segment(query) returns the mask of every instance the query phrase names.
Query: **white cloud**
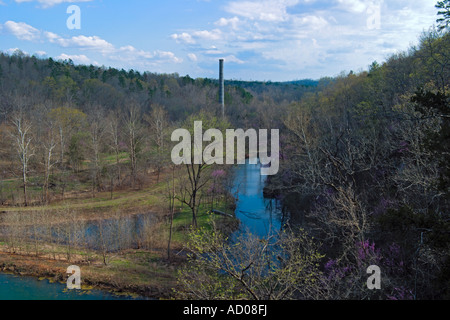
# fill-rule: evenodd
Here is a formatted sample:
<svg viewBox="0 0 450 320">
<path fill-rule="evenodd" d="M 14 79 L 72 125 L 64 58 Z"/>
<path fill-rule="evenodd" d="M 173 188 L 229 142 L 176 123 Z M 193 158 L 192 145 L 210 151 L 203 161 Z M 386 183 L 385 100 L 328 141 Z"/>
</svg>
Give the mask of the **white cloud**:
<svg viewBox="0 0 450 320">
<path fill-rule="evenodd" d="M 173 34 L 172 33 L 171 38 L 177 41 L 178 42 L 183 42 L 189 44 L 194 44 L 195 42 L 195 41 L 189 33 L 185 32 L 184 32 L 180 34 Z"/>
<path fill-rule="evenodd" d="M 96 50 L 102 52 L 109 52 L 114 50 L 114 46 L 107 41 L 97 36 L 87 36 L 82 35 L 78 36 L 75 36 L 67 40 L 63 41 L 63 46 L 73 46 L 81 48 L 91 49 Z"/>
<path fill-rule="evenodd" d="M 300 28 L 300 27 L 304 28 L 308 30 L 316 30 L 329 27 L 329 23 L 324 17 L 316 15 L 306 15 L 302 16 L 293 18 L 293 25 Z"/>
<path fill-rule="evenodd" d="M 193 53 L 189 53 L 188 56 L 189 60 L 193 62 L 197 62 L 198 60 L 197 56 Z"/>
<path fill-rule="evenodd" d="M 184 62 L 171 51 L 159 50 L 147 51 L 136 48 L 130 45 L 122 46 L 118 48 L 111 43 L 97 36 L 88 36 L 82 35 L 70 37 L 63 37 L 53 32 L 47 31 L 41 31 L 25 23 L 21 22 L 8 21 L 2 26 L 6 31 L 12 34 L 21 40 L 40 40 L 40 42 L 47 42 L 58 46 L 62 48 L 70 48 L 76 50 L 88 50 L 94 54 L 99 54 L 109 60 L 121 62 L 128 67 L 135 68 L 138 66 L 147 67 L 159 67 L 166 64 L 178 64 Z M 96 61 L 89 59 L 86 55 L 82 54 L 63 53 L 56 58 L 63 60 L 71 59 L 74 62 L 82 64 L 90 64 L 99 65 Z"/>
<path fill-rule="evenodd" d="M 204 51 L 205 54 L 210 55 L 219 55 L 224 54 L 223 51 L 219 50 L 216 46 L 211 46 L 210 48 Z"/>
<path fill-rule="evenodd" d="M 357 13 L 362 13 L 366 11 L 369 6 L 373 4 L 373 1 L 351 0 L 337 0 L 339 7 L 340 8 L 347 11 Z"/>
<path fill-rule="evenodd" d="M 182 63 L 183 61 L 183 59 L 176 57 L 177 56 L 173 53 L 174 52 L 157 50 L 157 51 L 154 52 L 154 58 L 161 60 L 159 61 L 164 61 L 174 63 Z"/>
<path fill-rule="evenodd" d="M 22 53 L 26 55 L 28 55 L 28 52 L 22 50 L 18 48 L 10 48 L 4 51 L 4 52 L 10 55 L 14 55 L 13 54 L 21 52 Z"/>
<path fill-rule="evenodd" d="M 175 40 L 179 43 L 191 44 L 195 44 L 199 41 L 205 40 L 208 41 L 215 41 L 220 40 L 223 38 L 223 34 L 220 29 L 217 29 L 217 28 L 210 31 L 208 30 L 201 30 L 190 32 L 192 33 L 185 32 L 178 34 L 173 34 L 172 33 L 171 38 Z"/>
<path fill-rule="evenodd" d="M 126 46 L 124 46 L 119 48 L 118 53 L 128 55 L 133 57 L 136 58 L 150 59 L 154 57 L 154 54 L 151 53 L 143 50 L 139 50 L 134 47 L 130 45 Z"/>
<path fill-rule="evenodd" d="M 94 0 L 36 0 L 39 4 L 40 4 L 42 8 L 47 8 L 63 3 L 70 3 L 89 2 Z M 36 1 L 34 0 L 15 0 L 15 2 L 19 3 L 30 2 Z"/>
<path fill-rule="evenodd" d="M 82 35 L 78 36 L 74 36 L 70 38 L 64 38 L 54 33 L 50 32 L 44 32 L 45 37 L 47 38 L 49 42 L 54 43 L 66 48 L 71 47 L 83 49 L 89 49 L 101 52 L 102 53 L 106 53 L 111 52 L 115 50 L 113 45 L 107 41 L 97 36 L 86 36 Z"/>
<path fill-rule="evenodd" d="M 233 55 L 229 55 L 224 57 L 223 58 L 225 62 L 230 62 L 240 64 L 244 64 L 245 62 L 243 60 L 239 59 L 235 56 Z"/>
<path fill-rule="evenodd" d="M 390 54 L 400 50 L 406 50 L 410 44 L 416 43 L 420 33 L 436 22 L 436 10 L 433 4 L 422 0 L 332 0 L 328 2 L 312 0 L 229 0 L 219 7 L 224 10 L 213 18 L 205 25 L 194 28 L 179 29 L 168 33 L 171 39 L 180 46 L 179 51 L 156 50 L 147 48 L 143 50 L 130 45 L 114 44 L 98 36 L 92 35 L 69 36 L 36 29 L 23 22 L 10 21 L 0 26 L 2 34 L 12 34 L 19 39 L 53 44 L 60 47 L 65 54 L 77 56 L 82 60 L 84 54 L 98 60 L 102 57 L 107 61 L 117 61 L 133 68 L 156 67 L 152 70 L 167 70 L 167 66 L 179 64 L 184 60 L 177 56 L 181 51 L 187 64 L 175 68 L 191 70 L 197 67 L 206 73 L 209 68 L 208 64 L 223 56 L 229 62 L 243 65 L 242 70 L 259 69 L 258 65 L 267 64 L 275 77 L 295 78 L 312 76 L 310 72 L 314 69 L 314 76 L 319 75 L 319 70 L 324 75 L 338 74 L 340 70 L 356 70 L 367 67 L 373 60 L 383 61 Z M 375 6 L 380 9 L 380 28 L 370 29 L 367 24 Z M 34 3 L 50 6 L 65 2 L 77 2 L 73 0 L 34 0 Z"/>
<path fill-rule="evenodd" d="M 317 39 L 306 39 L 302 40 L 294 40 L 286 42 L 286 45 L 282 47 L 274 47 L 266 48 L 262 53 L 262 55 L 266 60 L 279 61 L 280 68 L 291 71 L 292 70 L 298 70 L 304 68 L 307 66 L 319 66 L 326 60 L 327 56 L 325 48 L 318 44 Z"/>
<path fill-rule="evenodd" d="M 88 65 L 92 64 L 95 65 L 99 65 L 98 62 L 94 61 L 93 61 L 90 59 L 85 55 L 69 55 L 64 53 L 56 57 L 56 59 L 61 60 L 72 60 L 74 63 Z"/>
<path fill-rule="evenodd" d="M 270 22 L 278 22 L 287 20 L 288 18 L 287 8 L 295 5 L 299 3 L 299 0 L 264 0 L 262 1 L 237 1 L 231 2 L 226 6 L 225 10 L 232 14 L 244 17 L 253 20 L 258 20 Z"/>
<path fill-rule="evenodd" d="M 222 17 L 217 22 L 216 20 L 215 25 L 222 27 L 225 27 L 230 26 L 233 30 L 237 30 L 239 25 L 240 21 L 238 17 L 235 17 L 227 19 Z"/>
<path fill-rule="evenodd" d="M 229 57 L 230 61 L 248 65 L 269 63 L 272 68 L 282 71 L 282 77 L 289 77 L 295 73 L 297 78 L 303 75 L 313 77 L 338 74 L 342 70 L 351 70 L 365 69 L 374 60 L 383 61 L 392 53 L 407 50 L 410 45 L 417 42 L 419 34 L 434 24 L 436 19 L 436 11 L 433 4 L 420 0 L 334 0 L 327 2 L 328 6 L 316 5 L 313 0 L 250 0 L 240 1 L 234 0 L 227 3 L 223 8 L 229 15 L 212 22 L 214 30 L 191 30 L 185 31 L 197 45 L 189 50 L 200 56 L 219 55 Z M 378 28 L 370 28 L 370 23 L 376 14 L 379 18 Z M 211 49 L 211 41 L 222 50 Z M 206 35 L 216 35 L 210 42 Z M 204 39 L 197 35 L 205 35 Z"/>
<path fill-rule="evenodd" d="M 62 38 L 58 35 L 52 32 L 46 31 L 45 30 L 44 35 L 47 39 L 49 42 L 53 43 L 57 42 Z"/>
<path fill-rule="evenodd" d="M 25 40 L 29 41 L 36 40 L 40 38 L 40 31 L 37 29 L 23 22 L 20 22 L 8 21 L 4 23 L 4 29 L 9 33 L 13 35 L 19 39 L 20 40 Z"/>
<path fill-rule="evenodd" d="M 47 52 L 40 50 L 38 51 L 37 52 L 36 50 L 35 55 L 42 56 L 46 56 L 47 54 Z"/>
<path fill-rule="evenodd" d="M 156 64 L 171 63 L 178 64 L 183 62 L 182 58 L 178 58 L 173 52 L 168 51 L 156 50 L 152 52 L 141 50 L 139 50 L 132 46 L 123 46 L 108 55 L 111 60 L 119 61 L 129 66 L 139 66 L 144 67 L 158 65 Z"/>
<path fill-rule="evenodd" d="M 217 29 L 214 29 L 210 31 L 206 30 L 197 31 L 193 32 L 193 36 L 196 38 L 206 40 L 218 40 L 222 38 L 222 34 L 221 30 Z"/>
</svg>

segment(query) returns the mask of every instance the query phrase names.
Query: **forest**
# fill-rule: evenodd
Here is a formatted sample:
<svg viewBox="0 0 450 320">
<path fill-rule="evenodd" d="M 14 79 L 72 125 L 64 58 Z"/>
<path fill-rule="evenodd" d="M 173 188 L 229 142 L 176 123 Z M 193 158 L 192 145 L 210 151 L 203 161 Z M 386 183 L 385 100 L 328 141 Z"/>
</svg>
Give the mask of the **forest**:
<svg viewBox="0 0 450 320">
<path fill-rule="evenodd" d="M 157 275 L 164 279 L 152 286 L 164 287 L 165 295 L 179 299 L 358 299 L 421 300 L 450 298 L 450 107 L 450 35 L 445 27 L 433 27 L 419 36 L 417 44 L 380 62 L 375 61 L 364 71 L 346 71 L 335 77 L 287 82 L 252 82 L 229 80 L 225 82 L 225 118 L 221 117 L 217 79 L 211 79 L 82 65 L 27 55 L 19 51 L 10 55 L 0 52 L 0 205 L 0 251 L 6 254 L 58 262 L 65 261 L 103 266 L 104 274 L 95 276 L 99 283 L 113 283 L 112 287 L 154 294 L 145 281 Z M 278 201 L 288 216 L 282 231 L 263 240 L 249 236 L 232 244 L 227 237 L 236 224 L 228 215 L 233 213 L 233 197 L 231 193 L 232 168 L 225 165 L 198 164 L 175 166 L 170 160 L 171 132 L 179 127 L 191 129 L 195 120 L 203 120 L 203 128 L 280 129 L 280 171 L 269 178 L 263 194 Z M 367 266 L 378 265 L 382 271 L 381 290 L 366 290 Z M 130 264 L 134 272 L 148 275 L 135 283 L 125 276 L 117 278 Z M 81 230 L 89 224 L 96 225 L 96 233 L 88 236 Z M 135 219 L 140 219 L 142 227 L 138 233 L 134 229 Z M 0 259 L 0 267 L 19 263 Z M 221 216 L 204 214 L 212 212 L 227 213 Z M 113 238 L 105 229 L 114 229 Z M 136 258 L 145 255 L 145 263 Z"/>
</svg>

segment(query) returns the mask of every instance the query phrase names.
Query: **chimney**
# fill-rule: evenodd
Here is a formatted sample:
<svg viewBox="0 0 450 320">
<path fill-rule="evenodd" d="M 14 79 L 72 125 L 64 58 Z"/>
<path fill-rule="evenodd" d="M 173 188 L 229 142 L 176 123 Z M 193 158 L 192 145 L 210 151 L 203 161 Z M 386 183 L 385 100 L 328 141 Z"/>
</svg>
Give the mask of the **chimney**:
<svg viewBox="0 0 450 320">
<path fill-rule="evenodd" d="M 220 58 L 219 63 L 219 103 L 221 104 L 222 110 L 222 115 L 224 118 L 225 112 L 224 91 L 224 76 L 223 72 L 224 60 Z"/>
</svg>

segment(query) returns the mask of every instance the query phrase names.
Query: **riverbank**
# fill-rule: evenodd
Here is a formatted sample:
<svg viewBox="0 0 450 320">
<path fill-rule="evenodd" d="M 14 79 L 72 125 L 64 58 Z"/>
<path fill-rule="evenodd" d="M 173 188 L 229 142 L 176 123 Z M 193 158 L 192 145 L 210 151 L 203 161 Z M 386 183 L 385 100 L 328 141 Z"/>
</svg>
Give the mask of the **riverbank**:
<svg viewBox="0 0 450 320">
<path fill-rule="evenodd" d="M 135 250 L 131 250 L 121 255 L 113 258 L 108 265 L 102 265 L 99 261 L 89 264 L 81 263 L 76 261 L 72 262 L 61 260 L 55 260 L 39 257 L 4 253 L 0 253 L 0 272 L 10 272 L 22 276 L 30 276 L 42 279 L 47 279 L 51 282 L 57 282 L 66 283 L 69 274 L 66 273 L 67 267 L 74 264 L 80 267 L 81 271 L 82 288 L 93 288 L 110 292 L 115 294 L 137 296 L 153 299 L 170 299 L 176 284 L 176 269 L 184 261 L 184 257 L 176 257 L 170 261 L 161 257 L 156 253 Z"/>
<path fill-rule="evenodd" d="M 187 208 L 175 214 L 173 226 L 173 233 L 170 260 L 167 255 L 168 227 L 167 223 L 160 225 L 154 236 L 153 249 L 134 248 L 112 252 L 103 252 L 80 247 L 71 249 L 70 255 L 67 255 L 67 246 L 40 242 L 38 254 L 34 253 L 34 243 L 22 244 L 22 251 L 14 251 L 5 243 L 0 243 L 0 272 L 10 272 L 22 276 L 31 276 L 37 278 L 47 279 L 51 282 L 66 282 L 69 275 L 66 272 L 68 266 L 75 265 L 80 266 L 82 286 L 124 295 L 138 296 L 151 299 L 171 299 L 177 286 L 177 272 L 179 268 L 186 260 L 183 248 L 191 219 L 189 210 Z M 222 229 L 231 230 L 237 228 L 237 223 L 235 219 L 226 215 L 214 215 Z M 207 213 L 198 217 L 199 226 L 205 225 L 209 217 Z"/>
<path fill-rule="evenodd" d="M 117 190 L 112 198 L 109 193 L 98 193 L 95 198 L 83 197 L 76 197 L 44 206 L 22 207 L 1 206 L 0 211 L 0 272 L 11 272 L 20 276 L 30 276 L 64 284 L 69 276 L 66 272 L 68 266 L 75 265 L 80 266 L 82 286 L 108 291 L 117 294 L 133 295 L 153 299 L 171 299 L 177 286 L 177 276 L 179 268 L 185 261 L 185 254 L 183 250 L 192 221 L 192 214 L 189 208 L 181 204 L 177 204 L 172 226 L 170 260 L 167 253 L 170 230 L 170 216 L 167 212 L 166 182 L 154 182 L 138 190 Z M 214 210 L 223 214 L 213 214 L 223 229 L 230 230 L 237 228 L 238 224 L 234 218 L 234 198 L 230 196 L 221 198 L 215 197 L 213 202 L 206 202 L 200 207 L 197 222 L 199 227 L 206 225 L 210 216 L 209 211 Z"/>
<path fill-rule="evenodd" d="M 144 249 L 129 249 L 114 253 L 110 253 L 106 256 L 100 252 L 87 250 L 82 248 L 74 249 L 69 261 L 64 255 L 59 255 L 57 259 L 53 258 L 52 254 L 47 254 L 43 252 L 38 255 L 21 252 L 20 254 L 8 252 L 8 248 L 4 244 L 0 245 L 0 272 L 10 272 L 22 276 L 29 276 L 47 279 L 51 282 L 59 282 L 66 283 L 69 274 L 66 273 L 67 268 L 72 265 L 80 266 L 82 286 L 124 295 L 139 296 L 151 299 L 169 299 L 173 297 L 174 291 L 177 287 L 177 271 L 186 260 L 183 250 L 184 233 L 188 231 L 183 222 L 185 216 L 182 212 L 177 218 L 174 225 L 176 233 L 171 246 L 170 260 L 167 255 L 167 243 L 163 241 L 152 250 Z M 231 230 L 237 227 L 236 219 L 226 216 L 219 216 L 215 216 L 222 229 Z M 61 248 L 49 248 L 49 252 L 59 251 L 64 252 Z M 207 218 L 207 215 L 200 217 L 201 226 L 203 220 Z"/>
</svg>

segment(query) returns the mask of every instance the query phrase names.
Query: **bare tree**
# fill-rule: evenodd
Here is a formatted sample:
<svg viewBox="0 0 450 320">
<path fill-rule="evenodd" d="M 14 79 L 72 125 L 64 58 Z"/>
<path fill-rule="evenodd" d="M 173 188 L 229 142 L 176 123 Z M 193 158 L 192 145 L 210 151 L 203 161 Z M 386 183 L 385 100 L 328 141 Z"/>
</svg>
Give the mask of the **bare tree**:
<svg viewBox="0 0 450 320">
<path fill-rule="evenodd" d="M 169 233 L 168 246 L 167 251 L 168 259 L 170 259 L 171 255 L 171 249 L 172 233 L 174 216 L 175 206 L 176 195 L 175 190 L 175 165 L 171 165 L 171 173 L 172 173 L 171 177 L 167 181 L 167 194 L 169 202 L 169 212 L 170 216 Z"/>
<path fill-rule="evenodd" d="M 182 287 L 178 292 L 180 298 L 184 299 L 215 300 L 220 299 L 224 300 L 235 299 L 262 300 L 311 299 L 322 299 L 325 295 L 323 283 L 324 279 L 318 265 L 323 256 L 318 250 L 320 245 L 301 229 L 295 234 L 289 231 L 261 239 L 249 234 L 244 234 L 234 241 L 230 241 L 217 227 L 212 218 L 210 229 L 204 228 L 193 230 L 187 243 L 188 257 L 188 264 L 180 271 L 178 280 Z"/>
<path fill-rule="evenodd" d="M 90 150 L 91 148 L 90 157 L 91 172 L 92 186 L 92 197 L 96 196 L 95 195 L 95 188 L 100 189 L 101 180 L 100 173 L 100 153 L 105 131 L 105 123 L 103 114 L 101 111 L 100 107 L 93 107 L 92 109 L 94 110 L 90 116 L 90 124 L 89 128 L 90 138 Z"/>
<path fill-rule="evenodd" d="M 137 165 L 139 153 L 141 150 L 141 146 L 143 139 L 143 128 L 141 120 L 141 112 L 140 107 L 137 103 L 133 102 L 130 106 L 125 117 L 125 129 L 127 140 L 127 144 L 130 160 L 131 176 L 131 180 L 132 188 L 135 188 L 136 183 L 137 179 Z"/>
<path fill-rule="evenodd" d="M 46 126 L 44 129 L 43 138 L 41 142 L 41 146 L 43 150 L 44 172 L 44 195 L 45 203 L 49 204 L 49 184 L 51 171 L 54 166 L 58 163 L 58 160 L 54 158 L 55 149 L 57 145 L 55 134 L 55 128 L 52 120 L 46 121 Z"/>
<path fill-rule="evenodd" d="M 121 181 L 120 158 L 120 142 L 121 126 L 121 122 L 120 118 L 116 112 L 111 112 L 108 116 L 107 121 L 106 132 L 109 137 L 108 141 L 110 147 L 114 153 L 116 160 L 115 167 L 116 165 L 117 182 L 120 186 Z"/>
<path fill-rule="evenodd" d="M 159 105 L 154 105 L 152 108 L 151 113 L 144 116 L 145 121 L 149 124 L 152 131 L 153 139 L 157 147 L 158 151 L 164 150 L 165 144 L 165 135 L 168 124 L 167 113 L 163 106 Z"/>
<path fill-rule="evenodd" d="M 30 159 L 34 156 L 34 147 L 31 142 L 33 141 L 32 134 L 32 127 L 31 123 L 25 116 L 21 111 L 12 116 L 11 122 L 14 128 L 13 132 L 11 132 L 14 141 L 14 145 L 17 153 L 19 157 L 21 165 L 23 187 L 24 193 L 24 205 L 28 206 L 27 191 L 29 163 Z"/>
<path fill-rule="evenodd" d="M 100 252 L 102 257 L 103 263 L 105 266 L 108 264 L 109 260 L 110 247 L 111 243 L 110 233 L 111 224 L 109 220 L 99 219 L 96 223 L 98 230 L 99 237 L 98 242 Z"/>
<path fill-rule="evenodd" d="M 197 152 L 203 152 L 200 145 L 196 145 L 195 139 L 191 140 L 190 156 L 190 162 L 183 165 L 186 169 L 186 174 L 180 175 L 179 182 L 179 191 L 177 194 L 177 199 L 182 203 L 186 205 L 191 209 L 192 215 L 192 223 L 196 228 L 197 224 L 197 217 L 204 193 L 202 192 L 206 185 L 207 186 L 211 179 L 211 175 L 207 174 L 208 169 L 215 165 L 213 164 L 207 164 L 202 157 L 201 161 L 195 161 L 194 157 Z M 218 130 L 225 131 L 225 129 L 230 127 L 228 121 L 225 119 L 220 119 L 209 113 L 203 112 L 197 115 L 193 115 L 186 120 L 186 127 L 190 128 L 191 134 L 194 132 L 195 121 L 202 121 L 203 126 L 210 128 L 217 128 Z"/>
<path fill-rule="evenodd" d="M 167 113 L 163 106 L 158 105 L 154 105 L 152 108 L 151 113 L 144 115 L 144 119 L 149 125 L 152 139 L 156 146 L 156 155 L 154 160 L 154 164 L 156 168 L 157 174 L 157 182 L 159 182 L 160 173 L 165 163 L 165 145 L 166 131 L 168 126 Z"/>
<path fill-rule="evenodd" d="M 209 181 L 209 176 L 203 174 L 206 169 L 211 166 L 204 163 L 198 164 L 191 163 L 185 165 L 187 177 L 184 175 L 180 177 L 179 184 L 179 190 L 176 197 L 178 200 L 189 207 L 192 213 L 192 223 L 194 227 L 197 227 L 197 218 L 203 195 L 201 191 L 206 186 Z"/>
</svg>

